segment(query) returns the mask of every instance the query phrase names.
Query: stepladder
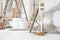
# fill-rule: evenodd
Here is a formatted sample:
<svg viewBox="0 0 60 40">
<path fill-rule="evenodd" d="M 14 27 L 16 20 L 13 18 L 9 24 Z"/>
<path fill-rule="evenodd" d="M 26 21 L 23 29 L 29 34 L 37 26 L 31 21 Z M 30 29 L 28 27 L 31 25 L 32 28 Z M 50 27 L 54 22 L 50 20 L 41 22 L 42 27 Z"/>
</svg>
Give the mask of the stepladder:
<svg viewBox="0 0 60 40">
<path fill-rule="evenodd" d="M 39 10 L 40 9 L 36 9 L 33 13 L 29 21 L 29 23 L 28 27 L 30 28 L 30 33 L 32 31 L 34 23 L 35 21 L 38 25 L 40 23 L 37 23 L 36 17 L 37 17 Z M 32 24 L 31 22 L 32 20 Z"/>
<path fill-rule="evenodd" d="M 15 1 L 16 6 L 16 10 L 18 10 L 16 12 L 20 15 L 16 15 L 19 16 L 21 19 L 21 14 L 23 13 L 22 10 L 24 10 L 24 12 L 27 22 L 28 20 L 28 19 L 25 7 L 24 2 L 23 0 L 11 0 L 6 0 L 5 6 L 3 10 L 3 16 L 7 17 L 6 16 L 6 11 L 10 12 L 12 8 L 13 2 Z M 23 9 L 20 8 L 24 7 L 23 8 Z M 14 16 L 14 15 L 13 14 L 13 16 Z"/>
</svg>

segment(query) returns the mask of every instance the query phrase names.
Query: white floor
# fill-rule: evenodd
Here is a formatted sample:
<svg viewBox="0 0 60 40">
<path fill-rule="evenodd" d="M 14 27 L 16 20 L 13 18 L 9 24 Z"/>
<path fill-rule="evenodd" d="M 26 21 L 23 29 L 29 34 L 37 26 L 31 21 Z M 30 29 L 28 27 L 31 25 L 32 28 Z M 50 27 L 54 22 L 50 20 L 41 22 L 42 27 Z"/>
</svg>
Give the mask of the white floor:
<svg viewBox="0 0 60 40">
<path fill-rule="evenodd" d="M 29 31 L 14 31 L 4 30 L 0 30 L 0 40 L 60 40 L 60 34 L 47 34 L 44 36 L 39 36 L 32 34 L 34 33 L 29 33 Z"/>
</svg>

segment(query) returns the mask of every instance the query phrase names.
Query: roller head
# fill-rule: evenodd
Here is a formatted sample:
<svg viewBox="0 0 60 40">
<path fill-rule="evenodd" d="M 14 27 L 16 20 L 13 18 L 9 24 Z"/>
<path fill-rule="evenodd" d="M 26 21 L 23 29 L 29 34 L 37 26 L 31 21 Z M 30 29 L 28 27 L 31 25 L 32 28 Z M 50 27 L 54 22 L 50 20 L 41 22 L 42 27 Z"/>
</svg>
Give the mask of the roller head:
<svg viewBox="0 0 60 40">
<path fill-rule="evenodd" d="M 44 3 L 40 3 L 40 9 L 43 10 L 44 10 Z"/>
</svg>

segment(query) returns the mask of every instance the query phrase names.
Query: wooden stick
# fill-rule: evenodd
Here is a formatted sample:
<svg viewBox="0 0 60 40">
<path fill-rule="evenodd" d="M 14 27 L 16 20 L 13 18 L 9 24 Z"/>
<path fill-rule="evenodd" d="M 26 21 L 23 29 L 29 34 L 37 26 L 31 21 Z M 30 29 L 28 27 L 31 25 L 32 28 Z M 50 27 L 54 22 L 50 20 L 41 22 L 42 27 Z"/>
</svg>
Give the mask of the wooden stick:
<svg viewBox="0 0 60 40">
<path fill-rule="evenodd" d="M 32 24 L 30 25 L 31 29 L 30 27 L 30 34 L 31 32 L 32 31 L 35 20 L 39 11 L 39 8 L 38 10 L 37 8 L 36 13 L 33 20 Z"/>
</svg>

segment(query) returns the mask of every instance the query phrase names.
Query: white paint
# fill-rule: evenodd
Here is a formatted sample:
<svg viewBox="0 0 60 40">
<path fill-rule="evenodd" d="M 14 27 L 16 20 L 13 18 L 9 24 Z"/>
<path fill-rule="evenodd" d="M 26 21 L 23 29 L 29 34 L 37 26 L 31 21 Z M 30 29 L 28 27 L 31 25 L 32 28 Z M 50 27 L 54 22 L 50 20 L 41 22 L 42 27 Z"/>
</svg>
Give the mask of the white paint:
<svg viewBox="0 0 60 40">
<path fill-rule="evenodd" d="M 0 31 L 0 40 L 60 40 L 60 35 L 58 34 L 46 34 L 46 36 L 39 36 L 32 34 L 34 33 L 29 33 L 29 31 L 9 31 L 5 30 L 7 31 Z"/>
</svg>

